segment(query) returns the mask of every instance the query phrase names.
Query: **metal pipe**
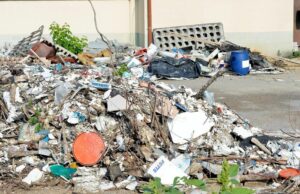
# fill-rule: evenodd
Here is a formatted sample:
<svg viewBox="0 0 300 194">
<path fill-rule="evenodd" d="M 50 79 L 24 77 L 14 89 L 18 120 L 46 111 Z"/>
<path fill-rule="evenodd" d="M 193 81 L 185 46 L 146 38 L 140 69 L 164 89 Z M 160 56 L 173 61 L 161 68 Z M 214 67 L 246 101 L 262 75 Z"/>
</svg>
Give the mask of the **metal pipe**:
<svg viewBox="0 0 300 194">
<path fill-rule="evenodd" d="M 148 20 L 147 18 L 148 22 L 148 45 L 150 45 L 151 44 L 153 39 L 152 36 L 152 0 L 147 0 L 147 14 L 148 18 L 147 16 Z"/>
</svg>

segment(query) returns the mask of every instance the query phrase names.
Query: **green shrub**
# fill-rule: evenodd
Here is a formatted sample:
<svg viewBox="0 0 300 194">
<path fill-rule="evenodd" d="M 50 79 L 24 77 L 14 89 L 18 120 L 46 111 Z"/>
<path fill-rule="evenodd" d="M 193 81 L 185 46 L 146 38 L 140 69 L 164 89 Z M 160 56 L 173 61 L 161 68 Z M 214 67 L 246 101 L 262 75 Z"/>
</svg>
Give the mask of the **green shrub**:
<svg viewBox="0 0 300 194">
<path fill-rule="evenodd" d="M 193 187 L 193 186 L 199 189 L 204 190 L 206 189 L 206 185 L 204 181 L 203 180 L 195 179 L 189 179 L 185 177 L 183 177 L 181 178 L 177 177 L 173 180 L 173 184 L 170 186 L 163 185 L 160 178 L 156 178 L 153 180 L 142 186 L 143 192 L 145 194 L 184 194 L 178 188 L 178 186 L 182 183 L 186 185 L 186 186 Z"/>
<path fill-rule="evenodd" d="M 88 41 L 86 37 L 82 37 L 80 38 L 76 36 L 74 36 L 70 29 L 70 26 L 66 23 L 61 26 L 58 24 L 54 22 L 50 25 L 50 33 L 52 37 L 54 43 L 59 45 L 63 47 L 73 53 L 76 54 L 83 52 L 83 48 L 87 46 L 88 45 Z"/>
<path fill-rule="evenodd" d="M 235 186 L 239 184 L 239 181 L 234 178 L 238 175 L 239 167 L 237 164 L 230 165 L 227 160 L 224 160 L 222 166 L 222 170 L 221 174 L 218 175 L 218 181 L 222 186 L 220 193 L 221 194 L 253 194 L 256 192 L 252 190 L 247 188 L 237 187 Z"/>
<path fill-rule="evenodd" d="M 39 118 L 41 115 L 41 109 L 37 107 L 33 116 L 30 117 L 28 121 L 31 126 L 35 126 L 35 132 L 39 132 L 43 127 L 43 123 L 41 123 L 39 122 Z"/>
<path fill-rule="evenodd" d="M 123 73 L 127 72 L 128 71 L 127 64 L 121 64 L 121 65 L 117 67 L 117 69 L 114 73 L 115 76 L 119 76 L 122 77 Z"/>
</svg>

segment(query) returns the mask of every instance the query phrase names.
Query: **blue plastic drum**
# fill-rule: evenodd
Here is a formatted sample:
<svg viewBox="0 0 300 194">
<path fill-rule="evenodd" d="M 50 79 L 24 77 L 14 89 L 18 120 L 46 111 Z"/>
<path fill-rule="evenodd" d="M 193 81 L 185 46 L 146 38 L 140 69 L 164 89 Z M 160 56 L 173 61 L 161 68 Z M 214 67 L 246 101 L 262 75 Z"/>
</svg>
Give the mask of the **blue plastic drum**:
<svg viewBox="0 0 300 194">
<path fill-rule="evenodd" d="M 247 75 L 250 71 L 249 53 L 247 50 L 238 50 L 240 51 L 235 51 L 231 52 L 230 63 L 230 64 L 232 71 L 239 75 Z"/>
</svg>

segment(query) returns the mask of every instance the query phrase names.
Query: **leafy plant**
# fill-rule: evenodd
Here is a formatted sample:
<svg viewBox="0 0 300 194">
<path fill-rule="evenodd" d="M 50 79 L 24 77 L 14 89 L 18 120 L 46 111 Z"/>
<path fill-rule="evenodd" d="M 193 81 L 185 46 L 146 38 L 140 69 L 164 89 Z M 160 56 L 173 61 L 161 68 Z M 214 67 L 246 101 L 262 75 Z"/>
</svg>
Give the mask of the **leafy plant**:
<svg viewBox="0 0 300 194">
<path fill-rule="evenodd" d="M 293 51 L 292 58 L 296 58 L 300 57 L 300 51 L 295 51 L 294 53 Z"/>
<path fill-rule="evenodd" d="M 160 178 L 156 178 L 143 186 L 143 193 L 146 194 L 184 194 L 178 188 L 181 182 L 188 186 L 194 186 L 202 190 L 205 190 L 206 186 L 204 181 L 196 179 L 189 179 L 185 177 L 180 178 L 178 177 L 177 177 L 173 180 L 173 184 L 170 186 L 166 186 L 161 183 L 161 179 Z"/>
<path fill-rule="evenodd" d="M 35 132 L 39 132 L 43 127 L 43 124 L 41 123 L 37 123 L 35 126 Z"/>
<path fill-rule="evenodd" d="M 32 108 L 33 106 L 33 100 L 30 98 L 27 105 L 28 105 L 29 108 Z"/>
<path fill-rule="evenodd" d="M 74 36 L 70 29 L 70 26 L 66 23 L 61 26 L 55 22 L 53 22 L 50 26 L 50 33 L 55 44 L 57 44 L 65 48 L 71 52 L 75 54 L 81 53 L 84 50 L 82 49 L 88 45 L 88 40 L 86 37 L 82 37 L 80 38 L 76 36 Z"/>
<path fill-rule="evenodd" d="M 253 194 L 256 192 L 252 190 L 251 189 L 239 187 L 234 187 L 239 184 L 239 181 L 234 178 L 237 176 L 239 170 L 239 166 L 236 164 L 230 165 L 227 160 L 223 160 L 222 169 L 221 173 L 222 174 L 218 175 L 218 182 L 222 185 L 221 189 L 220 194 Z"/>
<path fill-rule="evenodd" d="M 38 118 L 36 116 L 32 116 L 31 118 L 30 116 L 28 123 L 29 121 L 29 124 L 33 126 L 34 125 L 38 123 Z"/>
<path fill-rule="evenodd" d="M 143 191 L 144 194 L 182 194 L 176 187 L 178 179 L 175 178 L 172 186 L 166 186 L 161 183 L 161 179 L 159 178 L 155 178 L 155 179 L 150 181 L 150 182 L 146 184 L 142 187 Z"/>
<path fill-rule="evenodd" d="M 41 123 L 39 122 L 39 118 L 41 115 L 41 110 L 40 108 L 36 108 L 34 115 L 30 117 L 28 121 L 31 126 L 35 126 L 35 130 L 36 132 L 40 131 L 43 127 L 43 123 Z"/>
<path fill-rule="evenodd" d="M 188 179 L 187 177 L 183 177 L 182 179 L 185 184 L 189 186 L 193 186 L 197 187 L 197 188 L 202 190 L 206 190 L 206 184 L 203 180 L 195 179 Z"/>
<path fill-rule="evenodd" d="M 115 72 L 114 74 L 117 76 L 122 76 L 124 72 L 128 71 L 127 64 L 121 64 Z"/>
<path fill-rule="evenodd" d="M 153 180 L 142 186 L 143 192 L 145 194 L 182 194 L 184 193 L 180 191 L 178 187 L 180 185 L 195 187 L 202 190 L 206 190 L 206 184 L 203 180 L 193 179 L 188 179 L 187 177 L 183 177 L 181 178 L 177 177 L 173 180 L 173 184 L 171 186 L 167 186 L 162 184 L 160 178 L 156 178 Z M 256 191 L 250 189 L 236 186 L 239 185 L 239 181 L 234 178 L 238 175 L 239 169 L 239 165 L 235 164 L 230 165 L 227 160 L 224 160 L 222 165 L 222 169 L 221 174 L 218 175 L 217 181 L 222 185 L 221 190 L 217 193 L 218 192 L 213 192 L 213 194 L 254 194 L 255 192 Z"/>
</svg>

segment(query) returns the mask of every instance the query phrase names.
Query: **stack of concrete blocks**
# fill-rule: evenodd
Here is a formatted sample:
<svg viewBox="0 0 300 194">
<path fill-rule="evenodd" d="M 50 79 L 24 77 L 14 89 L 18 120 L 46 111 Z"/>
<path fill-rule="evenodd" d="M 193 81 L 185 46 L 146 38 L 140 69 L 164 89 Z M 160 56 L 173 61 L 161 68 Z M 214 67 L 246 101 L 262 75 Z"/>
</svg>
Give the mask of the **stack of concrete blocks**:
<svg viewBox="0 0 300 194">
<path fill-rule="evenodd" d="M 221 40 L 225 39 L 223 26 L 222 23 L 211 23 L 207 24 L 202 24 L 186 26 L 182 26 L 163 28 L 154 29 L 153 36 L 154 44 L 164 51 L 170 51 L 174 48 L 180 48 L 191 47 L 196 50 L 204 48 L 204 44 L 203 40 L 207 40 L 213 42 L 218 42 Z M 177 36 L 181 34 L 183 36 Z M 188 36 L 190 38 L 184 38 Z"/>
</svg>

